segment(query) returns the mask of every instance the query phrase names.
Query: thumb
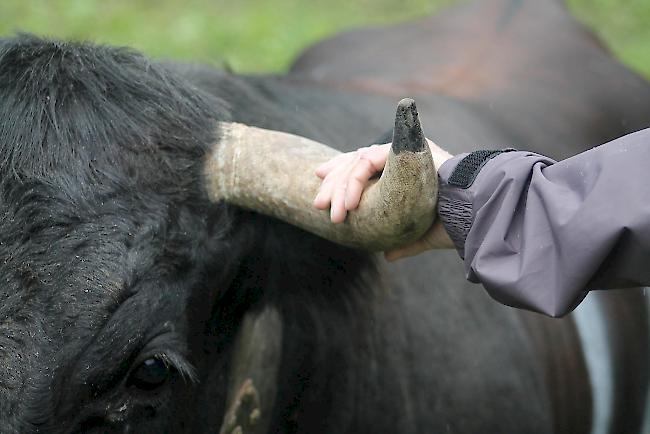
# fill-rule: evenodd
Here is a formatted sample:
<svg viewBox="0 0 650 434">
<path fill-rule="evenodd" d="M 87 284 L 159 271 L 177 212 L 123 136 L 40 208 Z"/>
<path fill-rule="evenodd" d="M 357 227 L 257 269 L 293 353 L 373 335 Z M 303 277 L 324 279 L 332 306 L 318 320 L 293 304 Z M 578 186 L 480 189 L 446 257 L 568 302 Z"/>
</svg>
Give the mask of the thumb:
<svg viewBox="0 0 650 434">
<path fill-rule="evenodd" d="M 385 252 L 384 255 L 386 259 L 391 262 L 402 258 L 416 255 L 424 251 L 434 249 L 453 249 L 454 245 L 452 241 L 441 222 L 438 218 L 425 235 L 417 241 L 402 247 Z"/>
<path fill-rule="evenodd" d="M 384 252 L 385 259 L 391 262 L 395 261 L 399 259 L 407 257 L 414 256 L 427 250 L 431 250 L 431 246 L 428 241 L 423 238 L 404 247 L 399 248 Z"/>
</svg>

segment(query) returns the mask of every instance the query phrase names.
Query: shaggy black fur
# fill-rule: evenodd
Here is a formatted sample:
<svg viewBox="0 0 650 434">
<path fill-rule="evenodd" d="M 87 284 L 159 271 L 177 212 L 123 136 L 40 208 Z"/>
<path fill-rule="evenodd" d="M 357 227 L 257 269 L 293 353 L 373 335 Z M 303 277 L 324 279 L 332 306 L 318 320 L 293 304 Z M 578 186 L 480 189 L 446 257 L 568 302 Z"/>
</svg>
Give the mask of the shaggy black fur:
<svg viewBox="0 0 650 434">
<path fill-rule="evenodd" d="M 212 384 L 208 377 L 227 359 L 228 344 L 244 311 L 268 303 L 277 304 L 286 320 L 284 386 L 275 423 L 290 430 L 292 423 L 285 413 L 296 412 L 307 381 L 311 392 L 327 396 L 328 360 L 340 368 L 347 363 L 340 345 L 358 346 L 364 316 L 359 306 L 362 269 L 371 270 L 370 259 L 264 217 L 209 202 L 202 186 L 202 161 L 207 149 L 218 139 L 217 121 L 231 118 L 225 102 L 197 88 L 167 67 L 155 64 L 132 50 L 46 40 L 27 35 L 0 41 L 0 282 L 0 432 L 123 432 L 178 432 L 189 427 L 187 420 L 198 413 L 191 401 L 207 393 L 216 399 L 206 417 L 214 427 L 222 416 L 226 384 Z M 175 373 L 164 386 L 149 394 L 130 386 L 129 376 L 147 357 L 162 357 Z M 360 332 L 350 334 L 345 325 L 356 314 Z M 318 416 L 326 417 L 329 411 L 326 403 Z"/>
</svg>

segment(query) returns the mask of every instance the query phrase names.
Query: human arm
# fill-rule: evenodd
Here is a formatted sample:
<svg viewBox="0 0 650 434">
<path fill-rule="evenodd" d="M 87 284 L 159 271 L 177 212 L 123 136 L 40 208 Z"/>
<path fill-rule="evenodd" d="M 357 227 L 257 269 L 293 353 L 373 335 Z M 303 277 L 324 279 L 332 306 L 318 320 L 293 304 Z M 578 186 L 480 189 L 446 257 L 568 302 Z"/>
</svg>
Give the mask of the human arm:
<svg viewBox="0 0 650 434">
<path fill-rule="evenodd" d="M 644 130 L 593 149 L 557 163 L 550 159 L 530 152 L 510 152 L 493 155 L 471 173 L 477 176 L 466 189 L 452 182 L 468 166 L 461 163 L 466 155 L 451 158 L 439 167 L 440 183 L 438 213 L 464 261 L 467 278 L 483 285 L 493 298 L 507 305 L 538 311 L 551 316 L 562 316 L 574 308 L 591 289 L 641 286 L 650 284 L 650 268 L 645 264 L 650 258 L 650 192 L 648 170 L 650 159 L 650 130 Z"/>
<path fill-rule="evenodd" d="M 486 161 L 469 187 L 463 189 L 449 180 L 462 169 L 464 156 L 457 156 L 440 169 L 439 213 L 464 262 L 467 276 L 470 281 L 482 283 L 492 297 L 504 304 L 538 311 L 551 316 L 561 316 L 572 310 L 590 290 L 650 285 L 650 279 L 650 189 L 648 185 L 648 164 L 650 160 L 650 130 L 643 130 L 558 162 L 534 153 L 524 152 L 501 153 Z"/>
</svg>

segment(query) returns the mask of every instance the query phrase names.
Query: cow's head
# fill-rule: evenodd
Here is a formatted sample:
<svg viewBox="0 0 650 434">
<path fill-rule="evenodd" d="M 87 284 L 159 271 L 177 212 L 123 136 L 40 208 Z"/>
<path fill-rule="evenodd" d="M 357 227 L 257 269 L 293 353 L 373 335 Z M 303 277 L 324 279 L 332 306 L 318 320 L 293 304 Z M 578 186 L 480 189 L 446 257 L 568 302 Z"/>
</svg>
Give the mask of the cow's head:
<svg viewBox="0 0 650 434">
<path fill-rule="evenodd" d="M 161 432 L 236 431 L 244 426 L 263 427 L 271 423 L 275 394 L 305 389 L 299 379 L 276 381 L 276 376 L 313 369 L 309 358 L 328 353 L 325 324 L 352 309 L 354 295 L 362 294 L 371 260 L 370 256 L 301 231 L 295 225 L 337 242 L 376 250 L 417 235 L 422 219 L 401 212 L 415 203 L 417 212 L 431 212 L 433 199 L 403 192 L 406 184 L 423 189 L 435 184 L 435 176 L 419 176 L 421 164 L 431 170 L 430 155 L 424 146 L 412 105 L 402 105 L 396 131 L 397 143 L 385 174 L 365 197 L 365 206 L 346 224 L 332 228 L 325 213 L 314 212 L 309 205 L 318 181 L 312 174 L 314 166 L 333 154 L 327 147 L 294 136 L 228 123 L 228 111 L 224 103 L 130 50 L 46 41 L 26 35 L 0 42 L 0 432 Z M 282 417 L 289 421 L 292 402 L 284 406 Z M 288 221 L 290 225 L 261 216 L 258 211 Z M 318 390 L 318 380 L 309 385 Z"/>
</svg>

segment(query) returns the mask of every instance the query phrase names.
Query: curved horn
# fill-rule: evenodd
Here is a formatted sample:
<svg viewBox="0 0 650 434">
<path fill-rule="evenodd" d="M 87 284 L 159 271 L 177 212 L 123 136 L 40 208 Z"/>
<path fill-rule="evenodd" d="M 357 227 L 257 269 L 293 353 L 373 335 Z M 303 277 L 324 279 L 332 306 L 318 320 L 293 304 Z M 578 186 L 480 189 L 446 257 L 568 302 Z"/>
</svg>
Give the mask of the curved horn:
<svg viewBox="0 0 650 434">
<path fill-rule="evenodd" d="M 221 138 L 210 153 L 206 168 L 206 177 L 210 197 L 216 201 L 223 200 L 279 219 L 340 244 L 371 251 L 382 251 L 402 246 L 421 237 L 434 222 L 437 197 L 437 175 L 432 158 L 421 128 L 415 103 L 412 99 L 404 99 L 398 104 L 392 146 L 386 166 L 379 180 L 371 182 L 364 192 L 357 210 L 349 213 L 345 223 L 332 225 L 327 211 L 317 210 L 311 205 L 322 181 L 314 174 L 316 167 L 339 154 L 336 150 L 311 140 L 286 133 L 266 130 L 234 123 L 221 123 Z"/>
</svg>

